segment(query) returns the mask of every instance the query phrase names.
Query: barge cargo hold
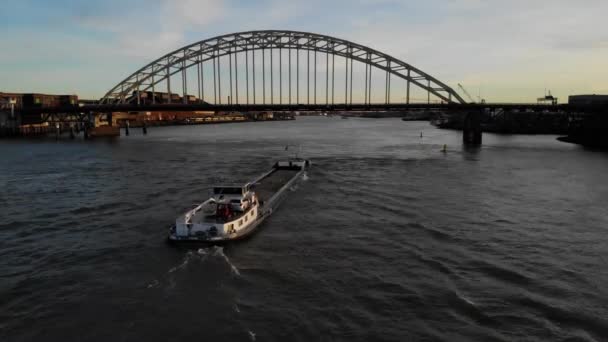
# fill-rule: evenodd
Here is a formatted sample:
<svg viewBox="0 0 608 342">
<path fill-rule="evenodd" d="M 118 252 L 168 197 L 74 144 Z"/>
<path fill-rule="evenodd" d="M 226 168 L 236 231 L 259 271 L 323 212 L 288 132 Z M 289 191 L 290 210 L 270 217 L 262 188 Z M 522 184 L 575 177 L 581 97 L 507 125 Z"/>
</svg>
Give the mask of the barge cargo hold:
<svg viewBox="0 0 608 342">
<path fill-rule="evenodd" d="M 170 227 L 168 241 L 191 241 L 213 243 L 220 243 L 245 238 L 252 234 L 260 225 L 276 209 L 287 190 L 299 180 L 310 165 L 310 161 L 302 159 L 294 159 L 286 161 L 278 161 L 269 171 L 245 185 L 233 186 L 217 186 L 213 188 L 213 193 L 209 199 L 177 218 L 175 224 Z"/>
</svg>

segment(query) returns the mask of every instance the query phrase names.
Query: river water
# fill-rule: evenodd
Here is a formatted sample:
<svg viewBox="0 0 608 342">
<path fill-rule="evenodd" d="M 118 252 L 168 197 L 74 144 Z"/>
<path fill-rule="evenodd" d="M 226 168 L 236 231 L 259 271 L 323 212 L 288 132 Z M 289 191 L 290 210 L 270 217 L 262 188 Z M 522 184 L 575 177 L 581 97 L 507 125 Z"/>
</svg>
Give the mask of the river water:
<svg viewBox="0 0 608 342">
<path fill-rule="evenodd" d="M 481 149 L 463 149 L 460 132 L 435 129 L 426 122 L 404 122 L 397 119 L 342 119 L 327 117 L 302 117 L 295 121 L 151 128 L 145 137 L 139 129 L 117 140 L 9 140 L 0 142 L 0 341 L 283 341 L 339 340 L 548 341 L 608 341 L 608 154 L 556 141 L 554 136 L 513 136 L 485 135 Z M 252 239 L 222 247 L 174 247 L 165 243 L 167 227 L 176 216 L 204 198 L 212 184 L 247 181 L 268 169 L 275 161 L 299 150 L 313 161 L 313 167 Z M 447 153 L 439 152 L 447 143 Z"/>
</svg>

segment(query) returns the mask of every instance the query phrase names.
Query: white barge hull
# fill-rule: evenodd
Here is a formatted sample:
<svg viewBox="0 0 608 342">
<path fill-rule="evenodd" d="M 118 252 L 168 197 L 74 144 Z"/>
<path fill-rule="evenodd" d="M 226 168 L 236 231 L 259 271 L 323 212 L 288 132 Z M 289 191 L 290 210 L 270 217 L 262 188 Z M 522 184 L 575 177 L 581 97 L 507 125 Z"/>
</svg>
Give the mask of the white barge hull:
<svg viewBox="0 0 608 342">
<path fill-rule="evenodd" d="M 296 183 L 310 165 L 310 161 L 300 159 L 277 162 L 272 169 L 243 187 L 243 198 L 250 198 L 250 204 L 247 209 L 235 215 L 220 219 L 214 214 L 206 215 L 210 209 L 214 212 L 217 200 L 212 198 L 179 217 L 170 229 L 168 239 L 172 241 L 189 241 L 213 243 L 219 243 L 241 239 L 250 236 L 260 225 L 277 208 L 288 189 Z"/>
</svg>

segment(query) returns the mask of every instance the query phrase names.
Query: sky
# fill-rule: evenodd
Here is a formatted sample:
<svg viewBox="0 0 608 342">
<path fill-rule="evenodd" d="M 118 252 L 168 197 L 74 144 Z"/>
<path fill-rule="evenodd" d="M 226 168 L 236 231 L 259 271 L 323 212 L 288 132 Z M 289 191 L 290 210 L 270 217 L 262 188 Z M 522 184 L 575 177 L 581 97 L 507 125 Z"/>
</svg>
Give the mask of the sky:
<svg viewBox="0 0 608 342">
<path fill-rule="evenodd" d="M 491 102 L 533 102 L 548 89 L 563 102 L 572 94 L 608 94 L 608 1 L 604 0 L 484 0 L 259 0 L 0 0 L 0 91 L 78 94 L 80 98 L 97 99 L 134 71 L 161 56 L 185 45 L 223 34 L 250 30 L 279 29 L 313 32 L 341 38 L 374 48 L 413 65 L 456 89 L 459 82 L 475 97 L 480 96 Z"/>
</svg>

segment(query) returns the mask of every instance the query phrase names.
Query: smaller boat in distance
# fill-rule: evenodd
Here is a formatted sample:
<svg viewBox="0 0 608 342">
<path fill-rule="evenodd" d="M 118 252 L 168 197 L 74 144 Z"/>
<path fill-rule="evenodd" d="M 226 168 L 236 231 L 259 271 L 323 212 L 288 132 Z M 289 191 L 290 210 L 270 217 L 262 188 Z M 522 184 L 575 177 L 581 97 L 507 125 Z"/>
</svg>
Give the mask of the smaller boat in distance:
<svg viewBox="0 0 608 342">
<path fill-rule="evenodd" d="M 210 198 L 177 218 L 175 224 L 170 227 L 168 241 L 194 241 L 214 243 L 218 243 L 245 238 L 255 231 L 258 226 L 277 208 L 280 200 L 288 188 L 296 182 L 310 165 L 310 160 L 297 158 L 275 163 L 271 170 L 250 182 L 242 185 L 215 186 Z"/>
</svg>

